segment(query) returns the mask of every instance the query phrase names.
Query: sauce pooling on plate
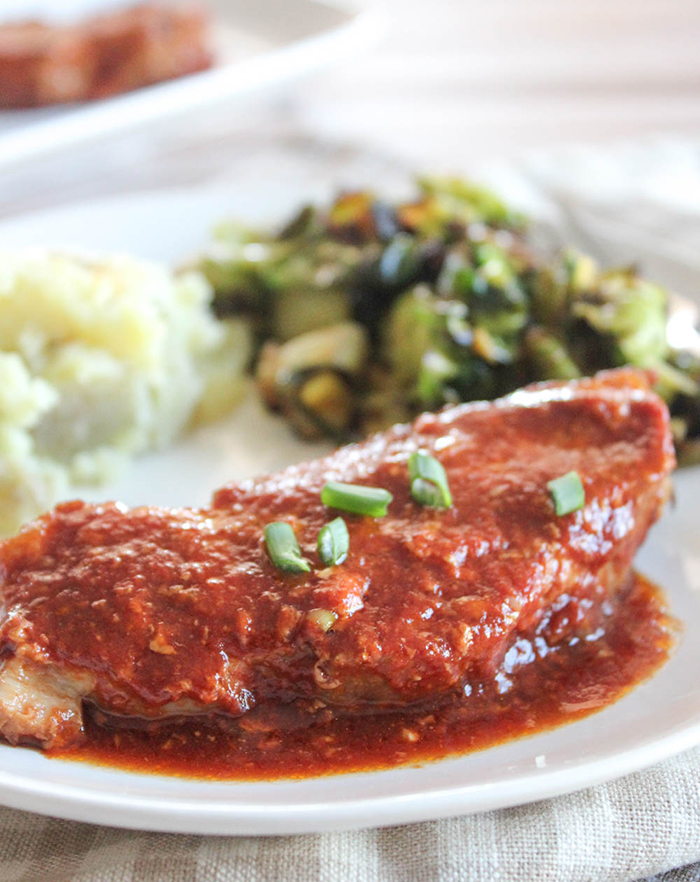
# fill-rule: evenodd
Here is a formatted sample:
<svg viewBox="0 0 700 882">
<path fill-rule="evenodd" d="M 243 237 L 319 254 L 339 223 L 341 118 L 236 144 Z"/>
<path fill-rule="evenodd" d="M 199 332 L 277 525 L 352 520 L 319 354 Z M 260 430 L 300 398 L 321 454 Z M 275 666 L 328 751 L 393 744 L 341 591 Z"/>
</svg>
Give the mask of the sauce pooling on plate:
<svg viewBox="0 0 700 882">
<path fill-rule="evenodd" d="M 565 724 L 604 708 L 654 672 L 667 659 L 673 645 L 677 624 L 667 615 L 661 591 L 637 573 L 626 590 L 610 606 L 603 623 L 591 638 L 550 645 L 545 634 L 566 631 L 574 608 L 564 606 L 554 614 L 549 627 L 520 640 L 509 652 L 502 668 L 493 681 L 464 692 L 444 696 L 430 705 L 362 716 L 336 715 L 308 726 L 308 716 L 288 708 L 253 711 L 237 723 L 222 720 L 202 720 L 201 724 L 152 725 L 139 729 L 114 727 L 114 722 L 97 713 L 88 720 L 89 737 L 85 745 L 56 755 L 134 771 L 223 780 L 259 780 L 389 768 L 463 754 Z"/>
<path fill-rule="evenodd" d="M 653 588 L 632 573 L 633 556 L 668 499 L 674 458 L 667 408 L 651 391 L 645 372 L 620 371 L 570 383 L 532 387 L 495 403 L 465 405 L 429 415 L 321 459 L 219 490 L 206 509 L 127 508 L 117 504 L 65 503 L 0 546 L 0 578 L 6 613 L 0 628 L 0 731 L 12 744 L 39 744 L 46 750 L 189 774 L 260 778 L 382 767 L 463 752 L 564 722 L 603 706 L 650 673 L 670 649 L 670 625 Z"/>
</svg>

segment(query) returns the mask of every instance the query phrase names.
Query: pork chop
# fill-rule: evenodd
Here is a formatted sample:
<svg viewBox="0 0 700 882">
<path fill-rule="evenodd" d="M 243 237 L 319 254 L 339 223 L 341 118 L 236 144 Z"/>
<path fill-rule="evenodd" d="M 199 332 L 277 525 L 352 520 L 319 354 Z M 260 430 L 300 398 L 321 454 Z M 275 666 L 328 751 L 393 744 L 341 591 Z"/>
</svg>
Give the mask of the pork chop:
<svg viewBox="0 0 700 882">
<path fill-rule="evenodd" d="M 211 66 L 212 58 L 208 47 L 207 18 L 198 7 L 184 4 L 141 3 L 130 8 L 105 12 L 78 24 L 60 25 L 32 21 L 0 23 L 0 108 L 25 108 L 103 98 L 203 70 Z"/>
<path fill-rule="evenodd" d="M 329 706 L 339 713 L 364 712 L 416 703 L 459 689 L 467 695 L 482 682 L 504 676 L 504 656 L 512 666 L 520 635 L 537 633 L 548 646 L 594 634 L 604 625 L 610 597 L 626 585 L 634 553 L 668 497 L 674 457 L 666 407 L 651 391 L 645 373 L 622 369 L 577 382 L 533 386 L 496 402 L 467 404 L 426 415 L 322 459 L 263 478 L 225 486 L 204 509 L 127 508 L 119 504 L 64 503 L 0 545 L 0 572 L 5 611 L 0 634 L 0 732 L 10 741 L 62 747 L 84 738 L 83 709 L 86 704 L 123 721 L 215 714 L 236 718 L 258 708 L 292 702 L 312 714 Z M 328 479 L 387 488 L 394 496 L 385 518 L 344 515 L 350 536 L 350 555 L 342 565 L 325 567 L 315 553 L 318 531 L 340 513 L 322 505 L 319 492 Z M 448 477 L 454 505 L 446 509 L 420 507 L 410 495 L 407 458 L 419 448 L 441 460 Z M 264 547 L 263 526 L 278 519 L 291 523 L 313 571 L 292 575 L 275 568 Z M 556 515 L 547 483 L 576 470 L 585 488 L 585 507 L 562 517 Z"/>
</svg>

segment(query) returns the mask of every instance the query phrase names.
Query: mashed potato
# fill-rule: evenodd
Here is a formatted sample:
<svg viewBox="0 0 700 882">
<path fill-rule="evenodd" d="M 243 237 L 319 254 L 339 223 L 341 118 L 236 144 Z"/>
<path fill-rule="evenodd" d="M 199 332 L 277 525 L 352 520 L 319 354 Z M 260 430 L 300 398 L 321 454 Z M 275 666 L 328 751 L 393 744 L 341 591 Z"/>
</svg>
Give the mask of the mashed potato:
<svg viewBox="0 0 700 882">
<path fill-rule="evenodd" d="M 242 376 L 250 355 L 250 335 L 244 323 L 235 320 L 217 321 L 210 312 L 211 290 L 196 272 L 175 276 L 162 266 L 126 257 L 115 257 L 94 262 L 71 256 L 31 252 L 0 253 L 0 534 L 14 532 L 22 523 L 70 492 L 71 485 L 108 481 L 131 456 L 168 445 L 190 423 L 214 418 L 229 410 L 241 390 Z"/>
</svg>

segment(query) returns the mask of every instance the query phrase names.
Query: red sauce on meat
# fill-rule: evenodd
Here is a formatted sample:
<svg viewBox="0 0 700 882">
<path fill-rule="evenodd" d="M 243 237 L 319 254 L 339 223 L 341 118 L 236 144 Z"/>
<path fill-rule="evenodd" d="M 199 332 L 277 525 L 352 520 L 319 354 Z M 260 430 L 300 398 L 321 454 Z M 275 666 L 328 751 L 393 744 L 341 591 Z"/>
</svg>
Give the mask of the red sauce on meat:
<svg viewBox="0 0 700 882">
<path fill-rule="evenodd" d="M 587 639 L 576 639 L 551 647 L 535 636 L 521 639 L 512 653 L 511 673 L 475 689 L 467 696 L 459 692 L 419 708 L 359 716 L 337 716 L 309 725 L 308 716 L 287 706 L 271 712 L 254 710 L 236 724 L 224 721 L 148 727 L 138 730 L 98 725 L 93 716 L 88 723 L 88 742 L 82 747 L 54 755 L 135 771 L 221 780 L 259 780 L 286 777 L 301 777 L 386 768 L 435 760 L 478 750 L 565 724 L 603 709 L 653 673 L 667 660 L 678 626 L 667 614 L 660 590 L 636 573 L 631 584 L 610 607 L 604 625 Z"/>
<path fill-rule="evenodd" d="M 73 702 L 52 729 L 30 701 L 24 711 L 0 693 L 0 727 L 11 741 L 63 748 L 62 755 L 153 771 L 232 779 L 306 775 L 391 766 L 469 751 L 569 721 L 608 704 L 655 670 L 668 655 L 673 630 L 656 590 L 644 579 L 630 576 L 632 558 L 668 498 L 674 458 L 666 405 L 648 391 L 647 375 L 621 371 L 566 386 L 535 387 L 493 404 L 472 404 L 429 415 L 314 462 L 219 490 L 207 509 L 170 509 L 65 503 L 0 546 L 0 574 L 6 613 L 0 629 L 0 649 L 8 659 L 6 691 L 47 671 L 69 685 L 54 701 Z M 384 487 L 394 496 L 385 519 L 346 515 L 351 551 L 343 565 L 327 568 L 315 553 L 319 530 L 339 513 L 321 504 L 321 490 L 328 479 Z M 419 448 L 443 462 L 455 504 L 449 509 L 422 508 L 411 496 L 406 460 Z M 263 546 L 264 525 L 280 519 L 291 524 L 313 571 L 296 575 L 277 570 Z M 558 518 L 547 483 L 576 470 L 586 491 L 584 507 Z M 324 629 L 313 614 L 321 609 L 334 614 L 332 627 Z M 12 665 L 35 665 L 12 680 Z M 82 703 L 88 708 L 86 738 L 82 728 Z"/>
</svg>

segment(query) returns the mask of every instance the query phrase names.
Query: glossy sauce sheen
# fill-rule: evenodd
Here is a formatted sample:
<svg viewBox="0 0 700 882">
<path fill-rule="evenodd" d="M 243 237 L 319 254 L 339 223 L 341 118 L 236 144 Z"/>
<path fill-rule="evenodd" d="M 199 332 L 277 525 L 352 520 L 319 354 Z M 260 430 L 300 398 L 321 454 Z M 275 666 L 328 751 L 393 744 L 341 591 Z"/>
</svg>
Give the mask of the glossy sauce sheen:
<svg viewBox="0 0 700 882">
<path fill-rule="evenodd" d="M 307 774 L 390 765 L 468 750 L 563 721 L 605 705 L 660 665 L 670 645 L 667 619 L 655 593 L 643 579 L 630 582 L 631 560 L 668 497 L 674 458 L 666 407 L 648 389 L 647 375 L 623 370 L 576 383 L 526 390 L 496 403 L 466 405 L 435 414 L 276 475 L 220 489 L 207 509 L 167 509 L 67 503 L 0 546 L 0 571 L 6 611 L 0 644 L 9 664 L 27 663 L 65 679 L 79 697 L 48 738 L 29 728 L 27 740 L 117 764 L 145 762 L 148 768 L 233 778 Z M 339 513 L 321 504 L 320 491 L 328 479 L 384 487 L 394 496 L 384 519 L 346 515 L 351 551 L 343 565 L 325 568 L 315 553 L 318 532 Z M 406 461 L 417 448 L 436 456 L 445 467 L 455 504 L 449 509 L 422 508 L 411 496 Z M 290 522 L 313 572 L 283 574 L 269 559 L 262 540 L 265 523 Z M 585 507 L 560 518 L 555 514 L 547 482 L 574 470 L 585 487 Z M 19 743 L 11 704 L 0 691 L 0 721 Z M 319 626 L 313 613 L 322 609 L 336 615 L 329 631 Z M 162 722 L 168 715 L 188 715 L 187 723 Z"/>
<path fill-rule="evenodd" d="M 606 707 L 653 673 L 669 656 L 678 624 L 667 615 L 660 591 L 637 573 L 628 588 L 610 608 L 604 625 L 590 638 L 550 647 L 537 634 L 521 640 L 511 654 L 509 674 L 474 688 L 469 696 L 459 692 L 419 708 L 358 717 L 342 716 L 311 725 L 291 708 L 273 713 L 253 711 L 243 723 L 234 727 L 226 722 L 156 726 L 142 730 L 115 729 L 89 723 L 89 740 L 84 747 L 55 755 L 136 771 L 222 780 L 264 780 L 379 769 L 429 761 L 470 752 L 568 723 Z"/>
</svg>

